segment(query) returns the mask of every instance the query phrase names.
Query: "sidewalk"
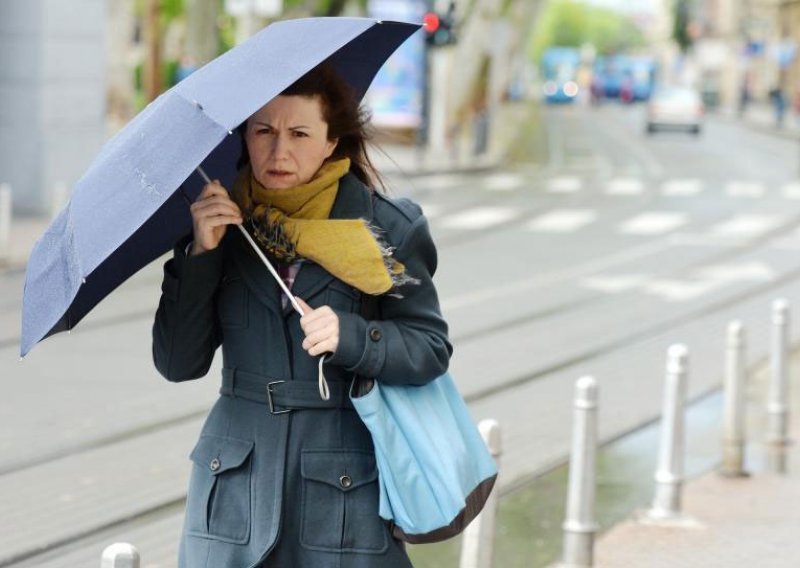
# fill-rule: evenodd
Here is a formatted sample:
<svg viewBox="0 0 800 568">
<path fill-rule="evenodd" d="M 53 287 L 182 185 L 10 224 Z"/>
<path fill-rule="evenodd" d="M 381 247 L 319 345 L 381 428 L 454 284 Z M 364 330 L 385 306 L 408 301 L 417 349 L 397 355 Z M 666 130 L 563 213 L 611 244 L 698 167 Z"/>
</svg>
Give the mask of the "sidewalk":
<svg viewBox="0 0 800 568">
<path fill-rule="evenodd" d="M 791 108 L 787 108 L 781 128 L 777 126 L 773 107 L 765 102 L 761 101 L 751 103 L 742 117 L 732 110 L 720 111 L 721 115 L 734 120 L 742 122 L 751 127 L 759 131 L 792 139 L 800 139 L 800 116 Z"/>
<path fill-rule="evenodd" d="M 748 411 L 752 423 L 758 424 L 757 429 L 750 426 L 747 435 L 751 442 L 745 467 L 752 475 L 739 478 L 726 478 L 713 471 L 684 485 L 683 508 L 687 523 L 658 526 L 640 523 L 634 518 L 614 527 L 600 538 L 595 549 L 595 566 L 605 568 L 790 568 L 800 565 L 800 474 L 796 467 L 800 460 L 800 445 L 796 443 L 788 445 L 785 452 L 787 474 L 766 473 L 767 450 L 763 442 L 763 394 L 766 390 L 766 370 L 761 370 L 750 381 L 749 394 Z M 800 422 L 795 415 L 792 440 L 800 439 Z M 796 352 L 792 359 L 792 368 L 796 369 L 800 359 Z M 796 413 L 798 408 L 796 391 L 792 411 Z"/>
</svg>

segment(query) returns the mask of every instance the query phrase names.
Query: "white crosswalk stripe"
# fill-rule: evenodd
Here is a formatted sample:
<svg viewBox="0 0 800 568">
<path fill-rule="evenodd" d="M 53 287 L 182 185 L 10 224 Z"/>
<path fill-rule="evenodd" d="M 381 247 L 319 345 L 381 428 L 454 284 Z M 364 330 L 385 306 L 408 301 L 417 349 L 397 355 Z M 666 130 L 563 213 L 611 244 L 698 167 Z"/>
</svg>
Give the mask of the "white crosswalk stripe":
<svg viewBox="0 0 800 568">
<path fill-rule="evenodd" d="M 727 184 L 725 190 L 728 195 L 732 197 L 745 197 L 750 198 L 761 197 L 765 191 L 764 185 L 758 182 L 733 181 Z"/>
<path fill-rule="evenodd" d="M 427 204 L 422 202 L 418 202 L 418 203 L 422 209 L 423 213 L 428 219 L 432 219 L 437 217 L 442 212 L 443 206 L 436 204 Z"/>
<path fill-rule="evenodd" d="M 585 279 L 580 283 L 581 287 L 608 293 L 618 293 L 633 290 L 642 286 L 651 279 L 648 275 L 634 274 L 628 274 L 630 275 L 598 276 L 590 277 Z"/>
<path fill-rule="evenodd" d="M 727 221 L 714 226 L 710 229 L 710 233 L 714 236 L 730 237 L 747 236 L 755 236 L 771 230 L 781 223 L 781 219 L 775 216 L 760 215 L 752 214 L 746 214 L 734 217 Z"/>
<path fill-rule="evenodd" d="M 518 216 L 518 211 L 514 209 L 506 207 L 476 207 L 462 212 L 441 218 L 441 225 L 446 228 L 451 229 L 477 230 L 484 229 L 494 226 L 513 219 Z"/>
<path fill-rule="evenodd" d="M 784 198 L 791 199 L 800 199 L 800 183 L 795 182 L 784 185 L 781 189 L 781 194 Z"/>
<path fill-rule="evenodd" d="M 623 234 L 646 235 L 656 235 L 665 233 L 673 230 L 683 225 L 687 222 L 686 214 L 673 212 L 646 212 L 630 219 L 620 225 L 618 231 Z"/>
<path fill-rule="evenodd" d="M 524 181 L 523 177 L 517 174 L 496 174 L 486 178 L 484 181 L 484 188 L 490 191 L 510 191 L 518 189 L 524 186 Z"/>
<path fill-rule="evenodd" d="M 606 188 L 606 193 L 609 195 L 623 196 L 636 195 L 643 193 L 644 187 L 642 180 L 635 178 L 616 178 L 609 181 Z"/>
<path fill-rule="evenodd" d="M 434 174 L 416 178 L 415 184 L 423 188 L 436 190 L 439 189 L 448 189 L 464 185 L 466 179 L 460 174 Z"/>
<path fill-rule="evenodd" d="M 595 221 L 597 214 L 593 210 L 579 209 L 558 209 L 533 219 L 525 226 L 526 230 L 539 232 L 560 233 L 567 233 L 576 231 L 585 226 Z"/>
<path fill-rule="evenodd" d="M 686 196 L 700 194 L 704 188 L 702 181 L 698 179 L 673 179 L 662 182 L 661 191 L 662 194 L 668 196 Z"/>
<path fill-rule="evenodd" d="M 581 178 L 572 176 L 561 176 L 547 180 L 546 189 L 549 193 L 564 194 L 576 193 L 580 191 L 583 186 Z"/>
</svg>

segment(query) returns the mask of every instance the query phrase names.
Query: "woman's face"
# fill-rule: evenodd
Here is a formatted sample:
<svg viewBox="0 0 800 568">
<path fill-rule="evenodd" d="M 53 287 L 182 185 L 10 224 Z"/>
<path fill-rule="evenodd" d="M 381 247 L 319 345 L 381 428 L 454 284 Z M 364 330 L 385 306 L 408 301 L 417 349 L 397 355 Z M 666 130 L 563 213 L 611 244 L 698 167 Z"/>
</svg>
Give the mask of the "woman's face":
<svg viewBox="0 0 800 568">
<path fill-rule="evenodd" d="M 321 97 L 277 96 L 248 119 L 245 138 L 254 175 L 258 182 L 265 187 L 275 189 L 289 188 L 304 184 L 311 180 L 327 158 L 331 155 L 336 146 L 337 140 L 328 140 L 328 126 L 323 118 Z"/>
</svg>

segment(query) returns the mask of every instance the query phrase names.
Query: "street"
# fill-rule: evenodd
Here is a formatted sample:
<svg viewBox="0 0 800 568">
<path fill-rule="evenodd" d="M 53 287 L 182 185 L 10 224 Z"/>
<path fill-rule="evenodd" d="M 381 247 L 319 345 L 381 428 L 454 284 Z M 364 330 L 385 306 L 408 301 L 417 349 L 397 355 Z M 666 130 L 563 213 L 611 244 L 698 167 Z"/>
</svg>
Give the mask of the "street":
<svg viewBox="0 0 800 568">
<path fill-rule="evenodd" d="M 690 348 L 689 396 L 693 399 L 718 387 L 722 379 L 725 325 L 739 318 L 748 330 L 748 360 L 753 363 L 767 356 L 770 301 L 784 296 L 792 306 L 800 305 L 800 181 L 800 142 L 755 130 L 732 118 L 710 116 L 700 137 L 678 131 L 646 135 L 641 107 L 610 104 L 597 107 L 549 106 L 540 113 L 547 155 L 495 171 L 390 177 L 391 194 L 409 196 L 423 205 L 439 249 L 438 291 L 456 350 L 450 368 L 476 419 L 496 418 L 504 429 L 500 489 L 504 494 L 565 461 L 569 453 L 572 385 L 583 374 L 595 375 L 600 385 L 600 436 L 603 441 L 613 440 L 656 419 L 660 411 L 664 360 L 667 347 L 680 341 Z M 192 445 L 218 387 L 219 361 L 205 380 L 175 385 L 160 379 L 150 360 L 150 328 L 160 292 L 161 262 L 156 262 L 128 281 L 71 332 L 47 340 L 18 362 L 19 314 L 24 275 L 20 271 L 0 274 L 0 369 L 8 390 L 0 402 L 0 500 L 6 507 L 0 522 L 0 567 L 67 567 L 96 565 L 103 547 L 116 539 L 132 542 L 141 550 L 144 567 L 173 567 Z"/>
</svg>

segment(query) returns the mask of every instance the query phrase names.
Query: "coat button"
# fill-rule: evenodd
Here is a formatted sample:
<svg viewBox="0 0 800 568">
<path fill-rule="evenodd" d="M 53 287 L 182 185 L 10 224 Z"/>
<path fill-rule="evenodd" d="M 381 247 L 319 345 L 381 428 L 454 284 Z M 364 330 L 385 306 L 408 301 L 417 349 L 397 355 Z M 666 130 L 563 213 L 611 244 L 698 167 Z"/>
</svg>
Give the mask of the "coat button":
<svg viewBox="0 0 800 568">
<path fill-rule="evenodd" d="M 379 341 L 382 337 L 382 335 L 381 331 L 377 328 L 372 328 L 369 333 L 370 339 L 375 342 Z"/>
<path fill-rule="evenodd" d="M 346 489 L 352 486 L 352 480 L 348 475 L 344 475 L 339 478 L 339 480 L 341 487 Z"/>
<path fill-rule="evenodd" d="M 209 465 L 209 466 L 211 470 L 215 472 L 219 470 L 221 466 L 221 461 L 217 458 L 213 458 Z"/>
</svg>

